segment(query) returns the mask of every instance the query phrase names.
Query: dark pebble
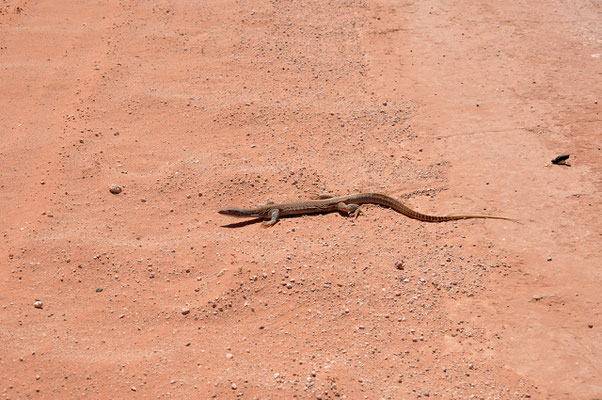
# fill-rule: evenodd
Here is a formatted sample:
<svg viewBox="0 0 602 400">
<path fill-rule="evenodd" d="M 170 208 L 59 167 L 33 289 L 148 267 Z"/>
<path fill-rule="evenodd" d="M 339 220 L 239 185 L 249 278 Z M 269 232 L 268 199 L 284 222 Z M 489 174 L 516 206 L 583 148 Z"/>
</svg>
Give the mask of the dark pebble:
<svg viewBox="0 0 602 400">
<path fill-rule="evenodd" d="M 122 192 L 122 191 L 121 187 L 115 184 L 111 184 L 109 188 L 109 191 L 113 194 L 118 194 Z"/>
</svg>

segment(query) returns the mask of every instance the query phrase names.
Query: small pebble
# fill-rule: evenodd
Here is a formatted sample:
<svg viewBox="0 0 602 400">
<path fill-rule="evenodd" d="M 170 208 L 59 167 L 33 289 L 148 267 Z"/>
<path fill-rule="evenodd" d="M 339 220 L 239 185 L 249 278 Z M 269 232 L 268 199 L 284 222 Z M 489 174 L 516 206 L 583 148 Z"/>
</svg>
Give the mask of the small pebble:
<svg viewBox="0 0 602 400">
<path fill-rule="evenodd" d="M 547 257 L 547 261 L 552 261 L 552 257 Z"/>
<path fill-rule="evenodd" d="M 35 302 L 34 303 L 34 307 L 40 309 L 44 306 L 43 305 L 42 301 L 37 301 Z"/>
<path fill-rule="evenodd" d="M 121 193 L 122 190 L 121 187 L 115 184 L 111 184 L 109 187 L 109 191 L 113 194 L 117 194 Z"/>
<path fill-rule="evenodd" d="M 186 315 L 190 313 L 190 309 L 188 308 L 182 308 L 181 313 L 184 315 Z"/>
<path fill-rule="evenodd" d="M 103 291 L 103 288 L 102 287 L 98 287 L 96 290 L 97 293 L 99 293 Z"/>
<path fill-rule="evenodd" d="M 234 383 L 232 383 L 231 386 L 233 390 L 236 390 L 237 389 L 237 385 Z"/>
<path fill-rule="evenodd" d="M 231 353 L 227 353 L 226 356 L 226 358 L 231 359 L 233 358 L 233 355 Z"/>
</svg>

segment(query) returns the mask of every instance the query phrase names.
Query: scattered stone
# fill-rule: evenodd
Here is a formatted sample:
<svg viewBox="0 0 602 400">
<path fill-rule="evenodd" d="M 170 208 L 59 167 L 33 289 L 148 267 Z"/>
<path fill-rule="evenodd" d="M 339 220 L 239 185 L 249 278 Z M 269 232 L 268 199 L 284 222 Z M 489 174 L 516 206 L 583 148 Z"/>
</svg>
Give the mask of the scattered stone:
<svg viewBox="0 0 602 400">
<path fill-rule="evenodd" d="M 538 301 L 542 299 L 544 297 L 540 295 L 533 295 L 533 299 L 536 301 Z"/>
<path fill-rule="evenodd" d="M 231 386 L 233 390 L 236 390 L 237 389 L 237 385 L 234 383 L 232 383 Z"/>
<path fill-rule="evenodd" d="M 111 184 L 109 187 L 109 191 L 113 194 L 118 194 L 122 192 L 122 188 L 119 186 L 115 184 Z"/>
<path fill-rule="evenodd" d="M 561 165 L 569 165 L 567 162 L 570 156 L 569 154 L 563 154 L 558 156 L 552 160 L 551 161 L 552 164 Z"/>
<path fill-rule="evenodd" d="M 404 270 L 404 262 L 401 260 L 397 260 L 395 263 L 395 268 L 399 270 Z"/>
<path fill-rule="evenodd" d="M 135 386 L 133 386 L 129 389 L 131 389 L 131 391 L 136 392 L 136 390 L 137 390 Z"/>
<path fill-rule="evenodd" d="M 181 315 L 186 315 L 190 313 L 190 309 L 188 308 L 182 308 L 181 313 L 183 314 Z"/>
<path fill-rule="evenodd" d="M 102 287 L 98 287 L 97 289 L 96 287 L 96 292 L 99 293 L 103 291 L 103 288 Z"/>
<path fill-rule="evenodd" d="M 42 309 L 43 305 L 42 301 L 35 301 L 34 303 L 34 307 L 38 309 Z"/>
<path fill-rule="evenodd" d="M 233 358 L 233 355 L 231 353 L 227 353 L 226 356 L 226 358 L 231 359 Z"/>
<path fill-rule="evenodd" d="M 548 261 L 552 261 L 552 257 L 547 257 L 547 261 L 550 262 Z"/>
</svg>

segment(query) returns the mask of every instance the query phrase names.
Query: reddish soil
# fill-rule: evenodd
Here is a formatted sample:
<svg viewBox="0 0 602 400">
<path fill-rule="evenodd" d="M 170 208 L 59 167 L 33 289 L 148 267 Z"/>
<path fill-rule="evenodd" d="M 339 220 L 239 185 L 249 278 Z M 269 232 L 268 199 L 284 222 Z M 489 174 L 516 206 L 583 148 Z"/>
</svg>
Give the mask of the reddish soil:
<svg viewBox="0 0 602 400">
<path fill-rule="evenodd" d="M 601 74 L 602 10 L 596 1 L 475 1 L 405 2 L 389 0 L 304 1 L 128 1 L 4 0 L 0 2 L 0 398 L 277 398 L 360 399 L 468 398 L 483 399 L 602 399 L 602 330 L 601 301 L 602 231 Z M 471 220 L 434 224 L 412 220 L 383 207 L 367 206 L 356 221 L 336 213 L 286 218 L 268 230 L 256 223 L 231 227 L 237 220 L 215 213 L 219 208 L 307 198 L 322 191 L 338 194 L 375 190 L 404 198 L 414 209 L 435 214 L 478 212 L 519 218 L 521 224 L 497 220 Z M 571 166 L 550 165 L 551 158 L 569 152 Z M 111 183 L 123 187 L 120 194 L 109 193 Z"/>
</svg>

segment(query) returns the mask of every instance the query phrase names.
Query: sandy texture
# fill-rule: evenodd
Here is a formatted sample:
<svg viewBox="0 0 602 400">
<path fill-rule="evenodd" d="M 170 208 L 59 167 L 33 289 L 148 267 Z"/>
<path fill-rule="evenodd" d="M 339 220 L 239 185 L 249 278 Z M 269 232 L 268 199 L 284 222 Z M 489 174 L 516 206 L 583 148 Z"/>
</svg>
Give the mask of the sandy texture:
<svg viewBox="0 0 602 400">
<path fill-rule="evenodd" d="M 597 1 L 403 2 L 390 0 L 346 1 L 129 1 L 1 0 L 0 11 L 0 398 L 276 398 L 359 399 L 472 398 L 477 399 L 602 399 L 601 273 L 602 258 L 601 55 L 602 12 Z M 338 194 L 376 190 L 403 198 L 417 210 L 434 214 L 489 213 L 521 219 L 521 224 L 496 220 L 474 220 L 434 224 L 411 220 L 382 207 L 368 205 L 356 221 L 335 213 L 284 219 L 268 230 L 256 223 L 228 228 L 237 220 L 215 213 L 219 208 L 306 198 L 323 191 Z M 570 152 L 569 166 L 548 165 L 552 157 Z M 122 189 L 115 195 L 108 190 L 113 183 Z"/>
</svg>

